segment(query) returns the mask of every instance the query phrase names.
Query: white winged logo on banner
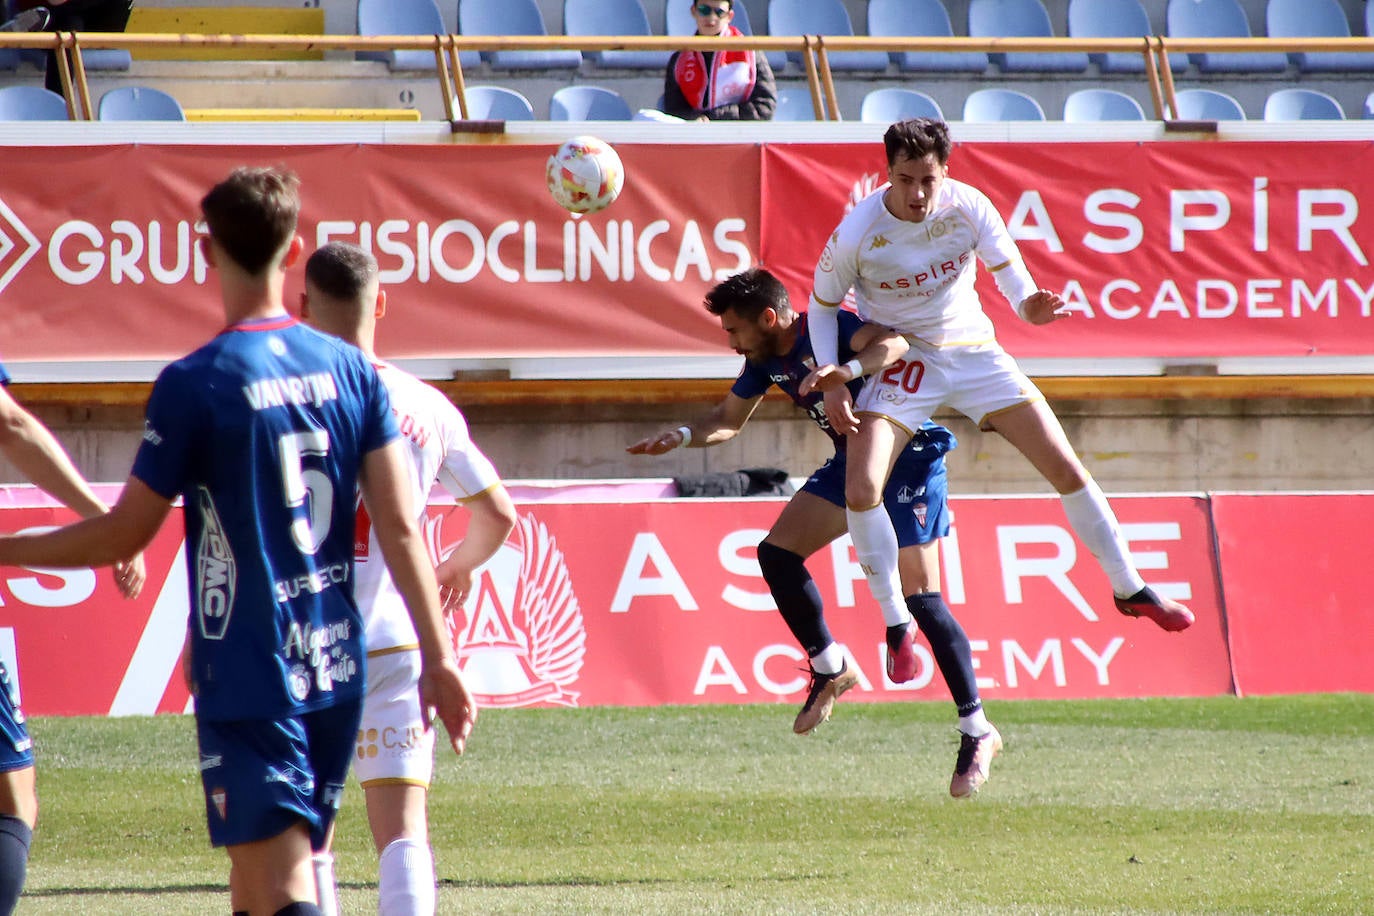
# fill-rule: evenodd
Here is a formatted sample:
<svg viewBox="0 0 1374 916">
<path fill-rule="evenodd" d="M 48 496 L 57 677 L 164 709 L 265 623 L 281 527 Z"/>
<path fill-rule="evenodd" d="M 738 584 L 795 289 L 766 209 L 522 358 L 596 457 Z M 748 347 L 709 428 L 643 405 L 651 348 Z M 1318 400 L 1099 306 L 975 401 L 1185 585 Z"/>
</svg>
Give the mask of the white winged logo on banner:
<svg viewBox="0 0 1374 916">
<path fill-rule="evenodd" d="M 454 623 L 459 664 L 479 707 L 514 707 L 548 704 L 576 706 L 579 694 L 570 687 L 577 681 L 584 661 L 586 636 L 582 614 L 562 552 L 547 527 L 530 514 L 521 514 L 511 535 L 490 561 L 479 569 L 477 580 Z M 447 556 L 458 542 L 445 544 L 441 532 L 444 516 L 426 521 L 426 534 L 439 556 Z"/>
</svg>

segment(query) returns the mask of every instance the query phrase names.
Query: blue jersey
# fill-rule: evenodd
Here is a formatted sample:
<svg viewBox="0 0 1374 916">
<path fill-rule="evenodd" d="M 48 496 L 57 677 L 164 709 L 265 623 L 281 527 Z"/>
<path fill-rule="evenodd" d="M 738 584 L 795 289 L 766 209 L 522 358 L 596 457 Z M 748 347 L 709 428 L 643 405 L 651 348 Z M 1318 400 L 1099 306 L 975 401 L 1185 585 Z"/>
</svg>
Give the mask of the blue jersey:
<svg viewBox="0 0 1374 916">
<path fill-rule="evenodd" d="M 764 394 L 774 384 L 792 399 L 831 438 L 838 458 L 844 459 L 847 438 L 831 428 L 824 411 L 823 394 L 815 391 L 805 396 L 799 393 L 800 384 L 815 367 L 806 314 L 798 315 L 796 342 L 788 353 L 758 362 L 747 361 L 731 389 L 732 393 L 745 400 L 751 400 Z M 957 445 L 953 433 L 941 426 L 927 421 L 916 433 L 909 446 L 899 458 L 901 465 L 910 462 L 930 464 Z M 858 355 L 852 346 L 852 338 L 865 323 L 852 312 L 842 309 L 837 312 L 839 364 L 843 364 Z M 864 378 L 857 378 L 848 383 L 851 395 L 856 398 L 863 387 Z"/>
<path fill-rule="evenodd" d="M 4 664 L 0 662 L 0 773 L 33 766 L 32 744 L 26 729 L 24 716 L 17 702 L 17 684 L 13 683 Z M 7 386 L 11 378 L 4 366 L 0 362 L 0 385 Z"/>
<path fill-rule="evenodd" d="M 200 349 L 165 368 L 154 385 L 132 474 L 164 498 L 183 496 L 190 598 L 191 660 L 198 716 L 213 720 L 291 717 L 361 696 L 364 684 L 363 626 L 351 589 L 357 482 L 363 456 L 400 435 L 378 373 L 359 350 L 284 316 L 231 326 Z"/>
</svg>

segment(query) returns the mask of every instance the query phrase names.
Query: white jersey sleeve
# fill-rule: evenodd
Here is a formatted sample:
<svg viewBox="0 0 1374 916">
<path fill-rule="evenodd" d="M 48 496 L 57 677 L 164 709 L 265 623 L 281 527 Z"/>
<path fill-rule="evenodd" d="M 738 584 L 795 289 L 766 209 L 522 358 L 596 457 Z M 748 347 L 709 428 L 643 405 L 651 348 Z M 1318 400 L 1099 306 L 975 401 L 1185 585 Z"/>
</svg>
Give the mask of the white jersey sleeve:
<svg viewBox="0 0 1374 916">
<path fill-rule="evenodd" d="M 1020 304 L 1038 288 L 1024 263 L 1017 246 L 1010 234 L 1001 215 L 986 195 L 970 187 L 969 192 L 970 207 L 978 233 L 977 256 L 993 276 L 999 290 L 1020 316 Z"/>
</svg>

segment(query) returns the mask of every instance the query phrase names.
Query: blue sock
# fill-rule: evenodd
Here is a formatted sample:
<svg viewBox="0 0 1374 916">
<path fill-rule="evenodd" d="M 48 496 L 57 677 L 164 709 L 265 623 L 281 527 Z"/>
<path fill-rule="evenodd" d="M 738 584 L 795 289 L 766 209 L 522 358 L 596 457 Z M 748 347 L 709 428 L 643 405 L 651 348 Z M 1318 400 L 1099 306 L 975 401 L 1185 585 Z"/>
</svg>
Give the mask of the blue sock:
<svg viewBox="0 0 1374 916">
<path fill-rule="evenodd" d="M 939 591 L 907 596 L 907 606 L 931 646 L 932 653 L 955 702 L 960 716 L 967 716 L 981 706 L 973 668 L 970 644 L 965 632 L 944 601 Z"/>
<path fill-rule="evenodd" d="M 24 821 L 11 815 L 0 815 L 0 916 L 8 916 L 14 911 L 25 882 L 27 861 L 32 837 L 32 830 Z"/>
<path fill-rule="evenodd" d="M 301 902 L 297 901 L 290 904 L 278 910 L 274 916 L 320 916 L 321 912 L 317 904 L 310 902 Z"/>
<path fill-rule="evenodd" d="M 813 657 L 834 642 L 823 617 L 823 603 L 818 589 L 801 556 L 765 541 L 758 545 L 757 555 L 761 571 L 782 617 L 793 635 L 809 657 Z"/>
</svg>

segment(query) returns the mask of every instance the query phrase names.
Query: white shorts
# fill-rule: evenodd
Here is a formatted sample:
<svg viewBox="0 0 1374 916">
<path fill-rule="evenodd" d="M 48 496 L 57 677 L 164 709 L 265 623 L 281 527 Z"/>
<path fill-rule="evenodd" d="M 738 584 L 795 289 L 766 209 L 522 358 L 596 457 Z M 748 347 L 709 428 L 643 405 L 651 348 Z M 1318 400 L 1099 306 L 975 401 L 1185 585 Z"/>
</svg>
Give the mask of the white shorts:
<svg viewBox="0 0 1374 916">
<path fill-rule="evenodd" d="M 421 658 L 417 649 L 392 650 L 368 656 L 367 687 L 359 729 L 354 766 L 358 780 L 364 788 L 377 784 L 408 784 L 428 787 L 432 776 L 435 735 L 433 728 L 426 730 L 419 703 L 418 684 Z"/>
<path fill-rule="evenodd" d="M 943 405 L 958 410 L 986 430 L 988 418 L 995 413 L 1026 403 L 1043 399 L 1043 395 L 1007 352 L 994 342 L 974 346 L 935 348 L 917 340 L 901 361 L 869 377 L 855 404 L 856 413 L 883 417 L 912 434 Z"/>
</svg>

